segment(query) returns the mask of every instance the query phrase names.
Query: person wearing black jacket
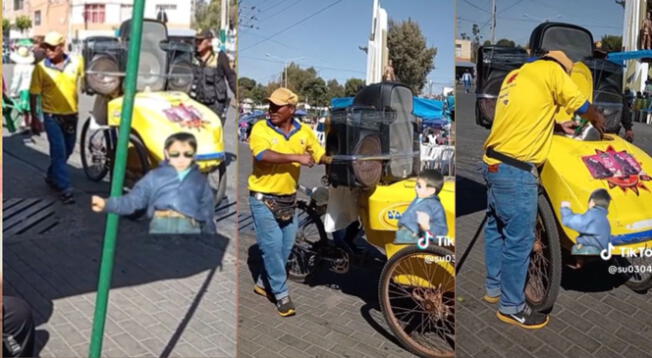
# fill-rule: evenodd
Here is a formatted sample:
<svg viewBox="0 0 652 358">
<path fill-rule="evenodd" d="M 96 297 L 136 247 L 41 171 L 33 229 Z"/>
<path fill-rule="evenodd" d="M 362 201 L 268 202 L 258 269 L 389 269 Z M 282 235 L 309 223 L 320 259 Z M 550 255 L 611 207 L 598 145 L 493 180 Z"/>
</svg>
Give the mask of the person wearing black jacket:
<svg viewBox="0 0 652 358">
<path fill-rule="evenodd" d="M 228 56 L 222 51 L 215 53 L 211 43 L 213 35 L 210 31 L 205 30 L 198 33 L 196 37 L 196 59 L 193 70 L 194 71 L 193 84 L 190 94 L 191 97 L 209 107 L 219 116 L 223 126 L 225 123 L 226 112 L 229 102 L 227 87 L 227 81 L 229 87 L 234 94 L 236 93 L 236 74 L 229 64 Z"/>
</svg>

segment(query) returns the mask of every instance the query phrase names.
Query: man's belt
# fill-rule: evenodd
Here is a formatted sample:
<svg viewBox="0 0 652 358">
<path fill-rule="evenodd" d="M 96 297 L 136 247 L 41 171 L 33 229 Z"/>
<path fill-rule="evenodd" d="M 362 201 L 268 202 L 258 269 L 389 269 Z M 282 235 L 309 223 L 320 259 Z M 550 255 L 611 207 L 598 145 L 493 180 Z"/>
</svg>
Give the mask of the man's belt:
<svg viewBox="0 0 652 358">
<path fill-rule="evenodd" d="M 154 216 L 156 217 L 175 218 L 185 218 L 190 219 L 190 218 L 176 211 L 172 210 L 158 210 L 154 212 Z"/>
<path fill-rule="evenodd" d="M 274 198 L 283 199 L 288 199 L 292 197 L 296 196 L 296 194 L 280 195 L 264 193 L 250 190 L 250 196 L 255 198 L 256 199 L 261 201 L 265 198 L 276 199 Z"/>
<path fill-rule="evenodd" d="M 493 147 L 489 147 L 486 151 L 487 157 L 495 159 L 500 161 L 506 164 L 525 171 L 532 173 L 536 177 L 538 177 L 538 170 L 537 166 L 531 163 L 519 160 L 494 150 Z"/>
</svg>

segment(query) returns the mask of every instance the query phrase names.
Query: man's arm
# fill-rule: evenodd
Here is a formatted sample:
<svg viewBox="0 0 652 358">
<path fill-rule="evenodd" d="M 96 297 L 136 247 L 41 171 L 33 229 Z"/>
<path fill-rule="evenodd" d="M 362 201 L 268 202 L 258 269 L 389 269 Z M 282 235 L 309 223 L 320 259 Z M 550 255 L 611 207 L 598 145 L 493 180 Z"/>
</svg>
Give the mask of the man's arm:
<svg viewBox="0 0 652 358">
<path fill-rule="evenodd" d="M 237 76 L 235 72 L 231 67 L 229 63 L 229 59 L 227 55 L 221 50 L 218 55 L 218 65 L 222 67 L 222 70 L 226 77 L 229 87 L 234 95 L 237 96 Z"/>
<path fill-rule="evenodd" d="M 315 163 L 315 162 L 310 154 L 289 154 L 279 153 L 268 149 L 256 155 L 256 160 L 267 163 L 276 164 L 281 164 L 298 163 L 305 166 L 312 167 Z"/>
</svg>

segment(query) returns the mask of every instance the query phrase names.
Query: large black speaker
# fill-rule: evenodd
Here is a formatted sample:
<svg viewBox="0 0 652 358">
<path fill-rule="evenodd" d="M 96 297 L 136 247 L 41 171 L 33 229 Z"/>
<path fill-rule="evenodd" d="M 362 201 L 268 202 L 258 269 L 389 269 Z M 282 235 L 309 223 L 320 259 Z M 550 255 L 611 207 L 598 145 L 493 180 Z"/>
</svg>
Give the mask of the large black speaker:
<svg viewBox="0 0 652 358">
<path fill-rule="evenodd" d="M 476 123 L 487 128 L 491 127 L 494 118 L 496 102 L 504 77 L 511 71 L 519 67 L 526 62 L 528 57 L 527 53 L 524 49 L 520 48 L 497 46 L 483 46 L 478 49 L 477 59 L 476 108 Z"/>
<path fill-rule="evenodd" d="M 84 68 L 88 72 L 84 78 L 84 92 L 90 95 L 98 94 L 107 95 L 111 94 L 120 88 L 121 81 L 121 76 L 109 75 L 111 73 L 119 73 L 126 65 L 126 52 L 124 48 L 116 37 L 100 36 L 93 36 L 83 40 L 82 54 L 84 61 Z"/>
<path fill-rule="evenodd" d="M 622 87 L 623 71 L 623 67 L 610 61 L 603 59 L 585 59 L 584 62 L 591 71 L 593 78 L 593 84 L 594 88 L 593 95 L 593 103 L 605 117 L 605 128 L 606 132 L 617 134 L 621 126 L 621 121 L 624 110 L 623 106 L 624 100 Z"/>
<path fill-rule="evenodd" d="M 530 36 L 529 45 L 533 55 L 538 57 L 543 55 L 549 51 L 556 50 L 564 51 L 567 56 L 574 62 L 580 61 L 593 57 L 593 39 L 590 31 L 582 27 L 571 24 L 551 22 L 547 22 L 539 25 L 534 29 Z"/>
<path fill-rule="evenodd" d="M 398 83 L 385 82 L 364 87 L 356 96 L 352 107 L 332 111 L 326 142 L 327 153 L 335 158 L 333 164 L 329 166 L 327 171 L 331 184 L 335 186 L 339 185 L 365 187 L 371 187 L 379 183 L 391 183 L 415 175 L 419 168 L 419 150 L 417 122 L 413 112 L 413 94 L 409 87 Z"/>
</svg>

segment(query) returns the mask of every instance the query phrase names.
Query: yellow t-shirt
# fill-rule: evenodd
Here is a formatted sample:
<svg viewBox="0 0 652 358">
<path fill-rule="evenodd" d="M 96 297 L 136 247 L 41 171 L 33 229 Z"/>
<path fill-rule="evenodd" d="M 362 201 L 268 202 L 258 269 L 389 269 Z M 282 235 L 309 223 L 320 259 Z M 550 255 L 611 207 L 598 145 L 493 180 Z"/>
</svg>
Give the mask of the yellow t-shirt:
<svg viewBox="0 0 652 358">
<path fill-rule="evenodd" d="M 287 154 L 306 154 L 310 150 L 317 164 L 325 153 L 325 149 L 321 145 L 314 132 L 310 127 L 295 120 L 293 129 L 287 136 L 269 121 L 261 120 L 253 126 L 249 140 L 252 153 L 254 157 L 253 171 L 248 180 L 249 190 L 269 194 L 286 195 L 295 193 L 300 174 L 301 165 L 297 163 L 281 164 L 266 163 L 258 160 L 267 149 L 278 153 Z"/>
<path fill-rule="evenodd" d="M 34 69 L 30 87 L 30 93 L 36 95 L 42 95 L 42 100 L 43 112 L 48 113 L 65 115 L 78 113 L 78 82 L 84 73 L 84 64 L 81 56 L 68 56 L 62 71 L 56 68 L 47 58 L 37 64 Z"/>
<path fill-rule="evenodd" d="M 485 150 L 489 147 L 493 147 L 496 151 L 522 161 L 533 163 L 539 165 L 545 161 L 550 149 L 554 127 L 554 115 L 561 109 L 571 113 L 575 112 L 582 113 L 586 112 L 589 104 L 586 97 L 581 93 L 577 86 L 558 63 L 547 60 L 537 60 L 512 71 L 505 77 L 497 100 L 495 116 L 491 131 L 484 145 Z M 488 157 L 484 154 L 483 161 L 489 165 L 501 162 Z"/>
</svg>

